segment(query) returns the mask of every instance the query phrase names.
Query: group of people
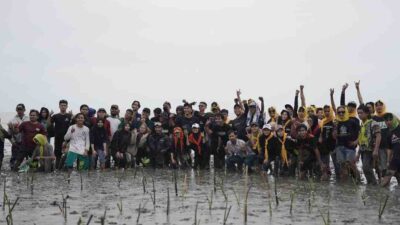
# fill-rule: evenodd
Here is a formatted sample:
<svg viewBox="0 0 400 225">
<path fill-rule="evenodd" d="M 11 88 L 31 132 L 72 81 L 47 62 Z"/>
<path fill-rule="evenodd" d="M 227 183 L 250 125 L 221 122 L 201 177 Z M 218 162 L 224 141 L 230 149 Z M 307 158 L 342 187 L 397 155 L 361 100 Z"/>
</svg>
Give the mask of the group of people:
<svg viewBox="0 0 400 225">
<path fill-rule="evenodd" d="M 29 159 L 37 170 L 49 171 L 66 169 L 71 172 L 74 167 L 81 169 L 91 169 L 126 168 L 140 166 L 146 167 L 183 169 L 187 168 L 206 169 L 212 167 L 225 169 L 232 171 L 244 171 L 248 172 L 261 171 L 277 176 L 297 176 L 301 179 L 312 177 L 327 181 L 334 173 L 341 181 L 350 177 L 358 181 L 362 178 L 356 164 L 361 159 L 363 173 L 368 184 L 378 184 L 387 185 L 393 176 L 400 179 L 400 130 L 399 121 L 393 113 L 387 112 L 385 104 L 379 100 L 375 102 L 364 102 L 360 90 L 360 82 L 355 82 L 359 103 L 346 101 L 346 92 L 348 84 L 343 85 L 340 100 L 340 106 L 336 107 L 334 99 L 334 90 L 330 89 L 330 104 L 319 107 L 312 105 L 307 105 L 303 85 L 296 91 L 293 106 L 287 103 L 279 114 L 275 107 L 269 107 L 265 113 L 264 98 L 242 100 L 240 89 L 236 94 L 233 110 L 236 118 L 230 120 L 228 109 L 221 109 L 216 101 L 211 104 L 211 110 L 207 111 L 208 104 L 202 101 L 198 105 L 198 110 L 193 109 L 197 102 L 184 101 L 173 113 L 170 102 L 164 102 L 162 108 L 154 108 L 152 118 L 150 108 L 141 108 L 140 102 L 135 100 L 121 118 L 118 105 L 111 105 L 109 113 L 103 108 L 95 110 L 85 104 L 80 106 L 80 112 L 75 115 L 67 111 L 69 103 L 65 100 L 59 100 L 60 112 L 55 114 L 44 107 L 39 111 L 32 109 L 26 117 L 24 104 L 18 104 L 16 108 L 17 114 L 8 124 L 8 130 L 1 128 L 0 133 L 0 164 L 3 160 L 4 139 L 9 139 L 12 144 L 11 169 L 18 171 L 23 163 Z M 54 148 L 49 142 L 54 137 Z M 335 166 L 331 172 L 330 162 Z M 301 103 L 299 107 L 299 96 Z"/>
</svg>

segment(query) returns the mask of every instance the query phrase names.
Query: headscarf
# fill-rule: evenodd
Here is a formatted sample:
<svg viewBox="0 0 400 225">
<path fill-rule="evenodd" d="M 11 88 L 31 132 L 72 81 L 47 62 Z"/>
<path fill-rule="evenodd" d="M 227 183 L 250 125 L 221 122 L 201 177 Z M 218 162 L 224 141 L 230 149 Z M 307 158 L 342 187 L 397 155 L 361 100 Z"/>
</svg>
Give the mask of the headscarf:
<svg viewBox="0 0 400 225">
<path fill-rule="evenodd" d="M 249 105 L 254 102 L 256 106 L 256 111 L 254 115 L 253 116 L 253 120 L 251 119 L 252 117 L 252 113 L 251 115 L 250 109 L 247 116 L 246 125 L 249 126 L 250 126 L 252 122 L 258 122 L 261 115 L 261 111 L 259 106 L 258 105 L 254 100 L 250 99 L 248 101 Z"/>
<path fill-rule="evenodd" d="M 329 115 L 328 117 L 324 117 L 324 119 L 322 119 L 321 124 L 320 122 L 321 132 L 322 132 L 324 126 L 327 124 L 331 122 L 335 119 L 334 112 L 332 108 L 332 107 L 329 106 L 330 112 L 329 111 Z"/>
<path fill-rule="evenodd" d="M 375 103 L 375 112 L 376 116 L 381 117 L 383 117 L 386 113 L 386 105 L 383 101 L 379 100 Z M 376 105 L 377 103 L 381 103 L 383 108 L 383 111 L 380 113 L 378 113 L 376 109 Z"/>
<path fill-rule="evenodd" d="M 268 113 L 270 117 L 270 122 L 277 122 L 279 116 L 277 114 L 276 108 L 272 106 L 268 108 Z M 274 115 L 270 115 L 272 114 L 269 112 L 273 110 L 275 112 Z"/>
<path fill-rule="evenodd" d="M 188 138 L 189 138 L 189 143 L 193 144 L 198 148 L 196 149 L 199 155 L 202 155 L 202 145 L 201 147 L 203 139 L 203 138 L 201 134 L 199 133 L 197 134 L 198 136 L 196 140 L 194 133 L 191 133 Z"/>
<path fill-rule="evenodd" d="M 282 146 L 281 149 L 281 156 L 283 163 L 287 165 L 288 167 L 288 161 L 287 150 L 285 144 L 287 136 L 287 135 L 284 131 L 283 134 L 282 141 L 279 137 L 278 139 Z"/>
<path fill-rule="evenodd" d="M 271 132 L 269 136 L 266 138 L 265 142 L 265 146 L 264 159 L 268 161 L 268 144 L 270 139 L 274 136 L 272 132 Z"/>
<path fill-rule="evenodd" d="M 178 141 L 180 141 L 180 145 L 181 149 L 180 150 L 182 151 L 184 147 L 184 136 L 182 128 L 178 127 L 175 127 L 173 131 L 174 144 L 175 150 L 177 147 Z M 176 137 L 175 133 L 178 132 L 179 132 L 179 137 Z"/>
<path fill-rule="evenodd" d="M 34 143 L 35 141 L 39 146 L 39 155 L 41 159 L 44 155 L 44 147 L 47 143 L 47 139 L 46 136 L 45 136 L 41 134 L 36 134 L 33 139 Z"/>
<path fill-rule="evenodd" d="M 338 106 L 338 110 L 340 108 L 344 108 L 345 112 L 343 120 L 342 118 L 341 120 L 340 116 L 338 116 L 337 115 L 336 120 L 340 122 L 344 122 L 349 120 L 349 114 L 348 110 L 346 106 L 340 106 L 339 108 Z"/>
</svg>

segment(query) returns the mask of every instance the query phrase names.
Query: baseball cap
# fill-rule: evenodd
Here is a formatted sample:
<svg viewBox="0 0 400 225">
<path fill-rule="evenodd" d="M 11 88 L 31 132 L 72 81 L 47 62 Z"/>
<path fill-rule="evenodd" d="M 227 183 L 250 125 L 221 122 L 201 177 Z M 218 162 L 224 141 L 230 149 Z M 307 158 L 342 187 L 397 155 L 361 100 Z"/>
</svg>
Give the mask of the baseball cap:
<svg viewBox="0 0 400 225">
<path fill-rule="evenodd" d="M 263 129 L 262 127 L 263 131 L 265 129 L 272 130 L 272 126 L 269 124 L 264 124 Z"/>
<path fill-rule="evenodd" d="M 155 122 L 154 125 L 155 127 L 159 126 L 158 127 L 163 125 L 159 122 Z"/>
<path fill-rule="evenodd" d="M 194 123 L 192 126 L 192 128 L 200 128 L 200 127 L 198 123 Z"/>
</svg>

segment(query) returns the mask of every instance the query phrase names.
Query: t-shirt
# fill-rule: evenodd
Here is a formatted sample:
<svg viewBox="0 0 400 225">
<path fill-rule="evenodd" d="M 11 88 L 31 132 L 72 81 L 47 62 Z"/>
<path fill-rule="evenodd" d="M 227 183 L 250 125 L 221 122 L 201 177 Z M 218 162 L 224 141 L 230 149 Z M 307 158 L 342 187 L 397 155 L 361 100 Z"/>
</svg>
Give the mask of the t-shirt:
<svg viewBox="0 0 400 225">
<path fill-rule="evenodd" d="M 390 145 L 388 146 L 393 152 L 393 159 L 395 159 L 400 160 L 400 126 L 396 126 L 398 127 L 391 131 L 390 130 L 387 136 L 388 136 L 386 141 Z"/>
<path fill-rule="evenodd" d="M 107 117 L 107 121 L 108 120 L 110 124 L 110 128 L 111 136 L 110 140 L 112 140 L 112 138 L 115 133 L 118 129 L 119 125 L 120 125 L 121 121 L 118 117 Z"/>
<path fill-rule="evenodd" d="M 376 134 L 380 132 L 380 127 L 377 122 L 370 119 L 362 123 L 359 136 L 359 140 L 360 150 L 367 150 L 372 151 L 375 145 L 376 138 Z"/>
<path fill-rule="evenodd" d="M 387 126 L 383 117 L 375 116 L 374 115 L 373 120 L 379 125 L 381 132 L 381 139 L 380 148 L 383 149 L 387 149 L 389 146 L 388 138 L 389 132 L 389 130 Z"/>
<path fill-rule="evenodd" d="M 233 120 L 230 121 L 232 128 L 237 132 L 238 138 L 243 140 L 247 141 L 248 139 L 246 135 L 246 131 L 247 123 L 246 125 L 247 118 L 247 114 L 244 114 L 243 112 L 243 114 Z"/>
<path fill-rule="evenodd" d="M 51 121 L 52 125 L 54 122 L 54 133 L 55 137 L 64 137 L 64 136 L 68 129 L 71 123 L 71 118 L 72 118 L 71 114 L 66 113 L 66 114 L 57 113 L 51 117 Z"/>
<path fill-rule="evenodd" d="M 184 116 L 181 116 L 176 118 L 176 125 L 180 127 L 184 130 L 188 130 L 186 131 L 190 132 L 193 124 L 195 123 L 199 123 L 199 121 L 198 117 L 194 116 L 193 116 L 189 118 Z"/>
<path fill-rule="evenodd" d="M 338 122 L 337 127 L 337 145 L 339 146 L 343 146 L 350 149 L 354 149 L 357 147 L 355 146 L 351 146 L 350 143 L 354 141 L 358 138 L 358 135 L 360 130 L 360 126 L 355 120 L 351 119 L 342 122 Z"/>
<path fill-rule="evenodd" d="M 203 132 L 204 132 L 204 128 L 207 121 L 209 117 L 208 114 L 205 114 L 201 115 L 199 111 L 195 111 L 195 114 L 194 115 L 199 119 L 200 131 Z"/>
<path fill-rule="evenodd" d="M 211 142 L 213 147 L 215 147 L 218 143 L 219 138 L 220 138 L 223 146 L 225 146 L 228 140 L 228 133 L 231 128 L 229 125 L 225 124 L 225 123 L 220 126 L 213 123 L 209 127 L 212 132 L 211 137 Z"/>
<path fill-rule="evenodd" d="M 46 131 L 42 124 L 38 122 L 37 123 L 33 123 L 29 121 L 25 122 L 23 122 L 19 127 L 20 132 L 22 136 L 22 144 L 27 150 L 31 150 L 33 151 L 36 146 L 35 141 L 34 143 L 33 139 L 36 134 L 40 134 L 47 135 Z"/>
<path fill-rule="evenodd" d="M 325 155 L 330 153 L 331 152 L 335 149 L 336 142 L 333 136 L 334 129 L 334 125 L 333 121 L 332 121 L 325 124 L 324 125 L 322 129 L 322 143 L 318 143 L 318 146 L 321 154 Z M 315 137 L 316 137 L 318 140 L 321 134 L 321 127 L 316 133 Z"/>
<path fill-rule="evenodd" d="M 82 155 L 84 154 L 85 150 L 89 150 L 90 146 L 90 132 L 89 128 L 85 126 L 79 127 L 76 125 L 71 125 L 68 130 L 64 138 L 67 141 L 69 141 L 69 151 Z"/>
</svg>

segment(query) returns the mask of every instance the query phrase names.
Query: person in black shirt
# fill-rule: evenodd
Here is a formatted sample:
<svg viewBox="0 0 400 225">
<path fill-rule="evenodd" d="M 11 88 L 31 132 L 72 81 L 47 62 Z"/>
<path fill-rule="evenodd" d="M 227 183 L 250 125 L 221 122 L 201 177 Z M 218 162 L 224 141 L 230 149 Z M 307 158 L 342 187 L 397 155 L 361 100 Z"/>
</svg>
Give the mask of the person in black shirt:
<svg viewBox="0 0 400 225">
<path fill-rule="evenodd" d="M 176 119 L 176 126 L 178 126 L 182 128 L 185 133 L 187 132 L 188 133 L 190 132 L 193 124 L 198 123 L 199 123 L 199 119 L 195 116 L 194 117 L 193 112 L 192 105 L 188 103 L 185 103 L 184 108 L 184 115 L 182 116 L 178 116 Z"/>
<path fill-rule="evenodd" d="M 325 166 L 321 160 L 320 155 L 315 138 L 307 132 L 307 126 L 301 123 L 296 129 L 298 134 L 297 137 L 296 149 L 299 151 L 300 171 L 299 179 L 305 179 L 308 173 L 310 177 L 314 175 L 314 173 L 320 169 L 322 171 Z M 319 169 L 318 167 L 319 164 Z"/>
<path fill-rule="evenodd" d="M 154 117 L 151 118 L 151 120 L 153 123 L 156 122 L 160 122 L 160 119 L 162 111 L 161 108 L 155 108 L 153 111 Z"/>
<path fill-rule="evenodd" d="M 200 132 L 202 133 L 204 132 L 204 128 L 206 123 L 208 119 L 208 116 L 206 112 L 205 112 L 207 108 L 207 103 L 205 102 L 200 102 L 199 105 L 199 111 L 195 111 L 193 115 L 199 119 Z"/>
<path fill-rule="evenodd" d="M 388 127 L 385 122 L 384 117 L 385 114 L 387 114 L 386 110 L 386 106 L 383 102 L 379 100 L 375 104 L 376 115 L 371 118 L 379 125 L 381 132 L 381 140 L 378 155 L 379 160 L 378 171 L 378 175 L 379 179 L 385 176 L 386 171 L 387 171 L 389 144 L 388 139 L 389 131 Z"/>
<path fill-rule="evenodd" d="M 265 124 L 262 129 L 263 134 L 259 137 L 260 153 L 259 157 L 262 161 L 262 170 L 266 172 L 270 171 L 272 173 L 276 176 L 278 175 L 278 171 L 280 166 L 280 154 L 281 150 L 280 148 L 281 146 L 278 140 L 272 131 L 272 126 L 269 124 Z M 272 168 L 272 162 L 274 162 L 274 166 Z"/>
<path fill-rule="evenodd" d="M 360 130 L 360 124 L 358 124 L 353 120 L 349 118 L 349 114 L 347 110 L 346 106 L 339 106 L 337 109 L 338 118 L 337 119 L 338 121 L 336 126 L 334 135 L 336 136 L 336 154 L 337 160 L 340 166 L 340 173 L 342 179 L 346 179 L 349 171 L 357 180 L 361 179 L 355 163 L 355 158 L 356 150 L 358 143 L 358 137 Z"/>
<path fill-rule="evenodd" d="M 60 112 L 56 114 L 54 114 L 51 118 L 51 123 L 52 127 L 54 124 L 54 151 L 56 158 L 56 169 L 60 169 L 62 165 L 61 165 L 60 161 L 62 156 L 62 148 L 65 134 L 66 134 L 71 123 L 72 114 L 71 113 L 67 113 L 68 103 L 66 100 L 60 100 L 59 102 L 59 106 Z"/>
<path fill-rule="evenodd" d="M 211 148 L 211 154 L 214 155 L 214 166 L 217 168 L 221 168 L 224 166 L 225 162 L 225 147 L 228 140 L 228 134 L 229 130 L 231 130 L 230 126 L 226 124 L 223 122 L 221 114 L 216 114 L 214 117 L 214 122 L 211 122 L 211 120 L 208 120 L 206 124 L 205 129 L 211 140 L 210 146 Z"/>
<path fill-rule="evenodd" d="M 389 130 L 387 137 L 387 143 L 389 144 L 391 160 L 390 161 L 387 174 L 384 177 L 381 182 L 382 186 L 386 186 L 390 183 L 392 176 L 396 177 L 399 185 L 400 179 L 400 127 L 398 118 L 397 118 L 391 113 L 387 113 L 383 116 L 385 121 L 385 122 Z"/>
<path fill-rule="evenodd" d="M 232 129 L 236 131 L 237 133 L 238 138 L 245 141 L 246 142 L 249 140 L 247 136 L 246 128 L 247 126 L 247 117 L 249 110 L 249 109 L 248 105 L 243 103 L 240 97 L 240 91 L 238 91 L 237 94 L 237 98 L 235 99 L 234 112 L 236 116 L 236 118 L 230 121 L 230 122 Z"/>
</svg>

